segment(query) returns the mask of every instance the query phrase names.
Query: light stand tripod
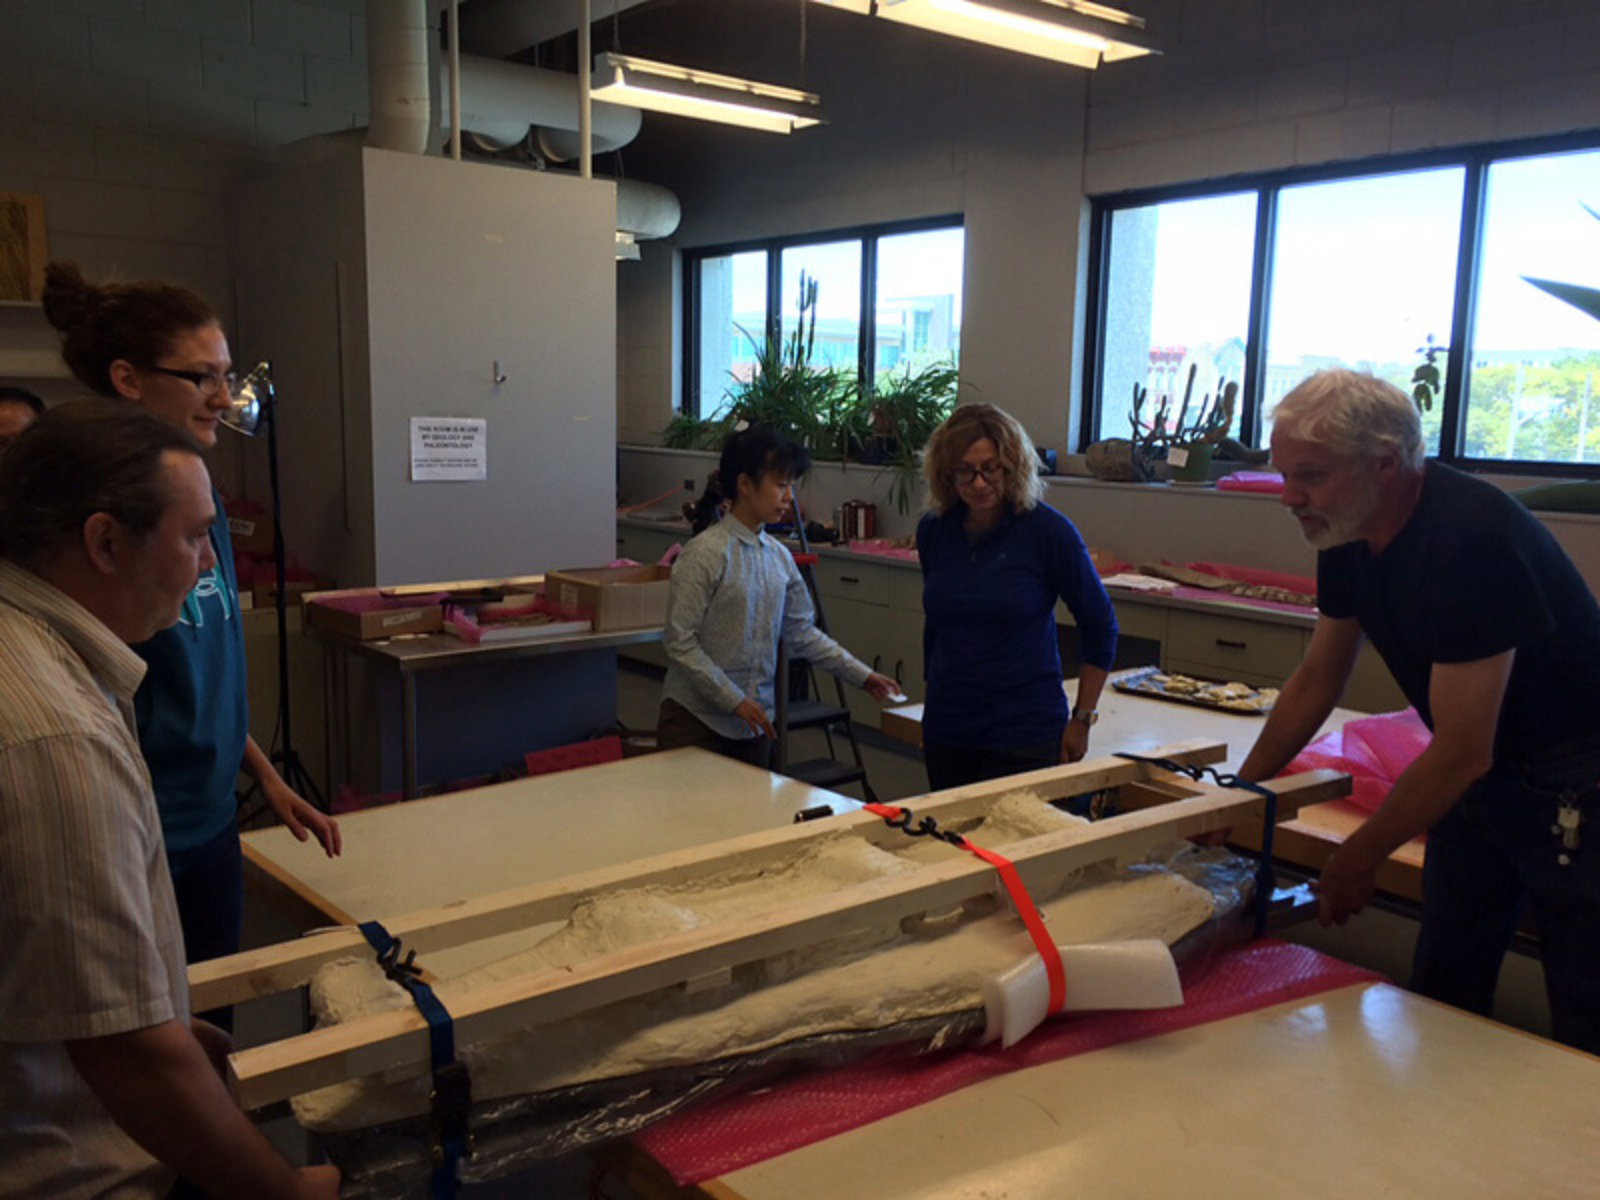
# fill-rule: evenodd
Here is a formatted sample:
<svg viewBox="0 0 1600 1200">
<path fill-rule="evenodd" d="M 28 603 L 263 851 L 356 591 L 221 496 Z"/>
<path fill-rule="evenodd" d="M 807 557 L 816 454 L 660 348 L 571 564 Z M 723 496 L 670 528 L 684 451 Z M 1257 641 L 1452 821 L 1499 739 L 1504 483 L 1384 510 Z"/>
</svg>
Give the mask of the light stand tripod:
<svg viewBox="0 0 1600 1200">
<path fill-rule="evenodd" d="M 262 361 L 233 388 L 233 405 L 222 422 L 245 436 L 253 437 L 263 420 L 266 427 L 273 543 L 278 677 L 278 707 L 274 745 L 268 749 L 269 759 L 290 787 L 324 813 L 328 810 L 327 801 L 293 749 L 287 632 L 286 557 L 281 505 L 276 394 L 271 377 L 271 362 Z M 245 795 L 246 803 L 261 786 L 256 781 Z M 240 818 L 242 824 L 257 814 L 246 812 Z"/>
</svg>

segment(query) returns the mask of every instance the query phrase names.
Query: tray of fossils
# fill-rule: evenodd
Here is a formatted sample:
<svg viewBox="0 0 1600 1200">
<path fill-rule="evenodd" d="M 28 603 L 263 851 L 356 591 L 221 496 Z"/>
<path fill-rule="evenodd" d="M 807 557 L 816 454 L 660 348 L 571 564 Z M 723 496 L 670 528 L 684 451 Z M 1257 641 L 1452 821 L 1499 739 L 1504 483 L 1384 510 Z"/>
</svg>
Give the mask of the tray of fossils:
<svg viewBox="0 0 1600 1200">
<path fill-rule="evenodd" d="M 1217 710 L 1250 715 L 1263 715 L 1270 712 L 1279 693 L 1277 688 L 1259 688 L 1239 682 L 1222 682 L 1207 680 L 1150 667 L 1114 679 L 1111 686 L 1118 691 Z"/>
</svg>

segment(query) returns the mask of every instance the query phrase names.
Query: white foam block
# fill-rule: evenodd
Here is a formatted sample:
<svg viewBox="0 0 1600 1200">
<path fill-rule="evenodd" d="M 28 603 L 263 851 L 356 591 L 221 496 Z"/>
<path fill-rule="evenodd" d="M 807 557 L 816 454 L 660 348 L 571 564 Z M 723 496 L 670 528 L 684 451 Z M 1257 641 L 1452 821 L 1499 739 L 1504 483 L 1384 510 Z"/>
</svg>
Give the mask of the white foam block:
<svg viewBox="0 0 1600 1200">
<path fill-rule="evenodd" d="M 1138 939 L 1119 942 L 1059 947 L 1066 981 L 1064 1012 L 1165 1008 L 1180 1005 L 1183 1001 L 1176 965 L 1166 944 L 1158 939 Z M 1034 954 L 1011 969 L 984 982 L 983 992 L 986 1019 L 985 1042 L 999 1038 L 1005 1048 L 1017 1043 L 1048 1016 L 1049 995 L 1048 977 L 1043 960 Z"/>
</svg>

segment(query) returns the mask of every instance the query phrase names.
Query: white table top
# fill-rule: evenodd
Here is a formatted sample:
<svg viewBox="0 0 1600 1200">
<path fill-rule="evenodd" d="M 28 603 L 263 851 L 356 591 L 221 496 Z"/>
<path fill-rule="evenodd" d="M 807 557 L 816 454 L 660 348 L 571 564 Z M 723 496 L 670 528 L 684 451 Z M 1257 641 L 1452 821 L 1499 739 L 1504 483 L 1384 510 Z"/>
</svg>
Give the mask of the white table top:
<svg viewBox="0 0 1600 1200">
<path fill-rule="evenodd" d="M 299 844 L 283 826 L 244 834 L 245 855 L 252 866 L 316 906 L 333 923 L 382 918 L 790 824 L 796 811 L 825 803 L 837 812 L 858 809 L 860 801 L 701 750 L 682 749 L 341 815 L 344 846 L 341 858 L 328 860 L 314 843 Z M 430 969 L 450 974 L 516 949 L 542 934 L 533 928 L 508 939 L 493 939 L 429 958 Z"/>
<path fill-rule="evenodd" d="M 1600 1083 L 1600 1061 L 1411 995 L 1387 984 L 1353 986 L 1162 1036 L 1111 1047 L 993 1079 L 842 1135 L 722 1177 L 711 1193 L 732 1200 L 802 1200 L 854 1196 L 886 1200 L 1058 1200 L 1070 1196 L 1135 1200 L 1182 1196 L 1231 1200 L 1280 1200 L 1284 1196 L 1424 1198 L 1593 1197 L 1600 1176 L 1600 1122 L 1590 1101 Z"/>
</svg>

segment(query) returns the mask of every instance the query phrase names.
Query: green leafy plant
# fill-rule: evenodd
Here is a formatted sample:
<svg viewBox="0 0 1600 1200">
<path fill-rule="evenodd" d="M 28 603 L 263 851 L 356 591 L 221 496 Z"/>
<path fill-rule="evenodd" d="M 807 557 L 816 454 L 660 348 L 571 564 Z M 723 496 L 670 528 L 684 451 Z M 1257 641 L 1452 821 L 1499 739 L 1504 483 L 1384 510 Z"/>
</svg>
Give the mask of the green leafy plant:
<svg viewBox="0 0 1600 1200">
<path fill-rule="evenodd" d="M 1422 362 L 1416 367 L 1411 378 L 1413 399 L 1420 413 L 1432 412 L 1433 403 L 1442 390 L 1442 374 L 1435 361 L 1437 356 L 1448 351 L 1448 346 L 1437 346 L 1431 333 L 1426 336 L 1425 346 L 1418 348 L 1418 353 L 1423 356 Z"/>
<path fill-rule="evenodd" d="M 857 391 L 854 373 L 814 364 L 819 287 L 816 279 L 803 272 L 799 281 L 798 320 L 788 339 L 762 338 L 750 379 L 736 382 L 729 394 L 729 414 L 733 421 L 767 425 L 808 448 L 816 459 L 844 459 L 849 452 L 851 430 L 860 423 L 856 415 Z"/>
<path fill-rule="evenodd" d="M 893 472 L 890 494 L 902 514 L 909 511 L 920 486 L 920 454 L 929 437 L 955 406 L 959 378 L 955 363 L 947 361 L 892 372 L 877 380 L 869 396 L 863 396 L 855 371 L 814 364 L 819 286 L 814 278 L 802 272 L 798 297 L 799 320 L 786 339 L 745 337 L 758 347 L 749 379 L 734 377 L 724 416 L 700 421 L 684 413 L 674 417 L 662 432 L 662 445 L 675 449 L 715 449 L 740 423 L 765 424 L 808 448 L 815 460 L 852 461 L 881 466 Z"/>
<path fill-rule="evenodd" d="M 892 373 L 876 381 L 872 394 L 861 406 L 869 432 L 858 455 L 863 461 L 878 462 L 893 473 L 890 494 L 900 513 L 908 513 L 921 485 L 921 453 L 933 431 L 947 418 L 955 406 L 959 384 L 959 373 L 954 363 L 946 361 Z"/>
</svg>

